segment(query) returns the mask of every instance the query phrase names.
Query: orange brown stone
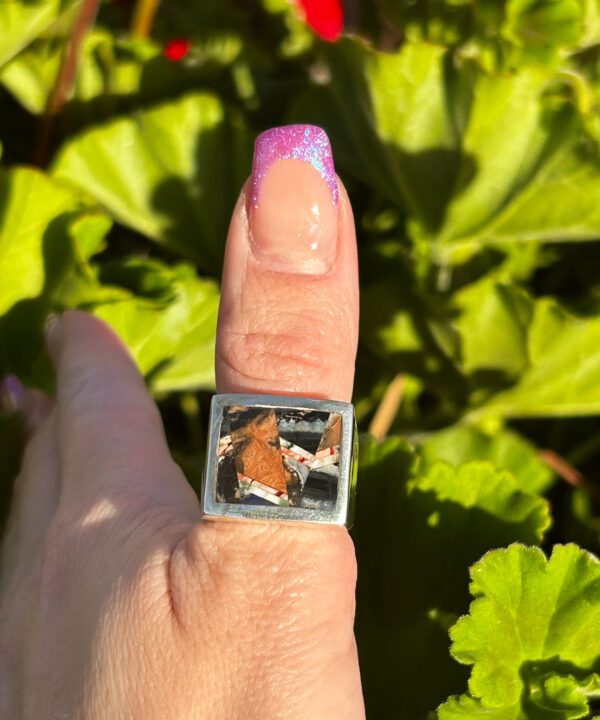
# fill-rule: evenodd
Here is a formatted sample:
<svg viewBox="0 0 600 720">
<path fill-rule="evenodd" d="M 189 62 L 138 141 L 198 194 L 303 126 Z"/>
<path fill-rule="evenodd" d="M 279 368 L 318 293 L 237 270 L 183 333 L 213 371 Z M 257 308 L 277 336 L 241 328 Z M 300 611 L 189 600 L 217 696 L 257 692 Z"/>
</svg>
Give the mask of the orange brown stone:
<svg viewBox="0 0 600 720">
<path fill-rule="evenodd" d="M 286 475 L 281 455 L 275 410 L 263 409 L 253 418 L 231 432 L 237 473 L 253 479 L 260 479 L 261 483 L 284 493 L 287 491 Z M 235 412 L 239 408 L 233 407 L 229 410 Z"/>
</svg>

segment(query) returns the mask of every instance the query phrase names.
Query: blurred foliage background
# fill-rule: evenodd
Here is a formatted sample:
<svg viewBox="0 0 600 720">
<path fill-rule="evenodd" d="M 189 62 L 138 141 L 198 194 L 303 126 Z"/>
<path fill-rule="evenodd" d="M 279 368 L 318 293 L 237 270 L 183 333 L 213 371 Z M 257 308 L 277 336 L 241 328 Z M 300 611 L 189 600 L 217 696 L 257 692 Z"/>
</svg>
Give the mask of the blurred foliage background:
<svg viewBox="0 0 600 720">
<path fill-rule="evenodd" d="M 361 0 L 295 4 L 279 0 L 3 0 L 0 9 L 0 373 L 16 373 L 25 383 L 51 391 L 53 379 L 43 347 L 43 322 L 49 312 L 81 307 L 108 321 L 128 344 L 159 404 L 174 456 L 197 489 L 201 472 L 208 404 L 214 387 L 213 352 L 223 248 L 231 209 L 249 171 L 254 137 L 267 127 L 294 122 L 315 122 L 327 130 L 356 214 L 361 274 L 361 331 L 355 397 L 362 442 L 355 538 L 359 562 L 357 631 L 368 719 L 485 718 L 492 720 L 589 718 L 600 711 L 600 570 L 592 553 L 600 550 L 600 126 L 600 0 Z M 23 443 L 19 417 L 0 414 L 0 513 L 5 517 Z"/>
</svg>

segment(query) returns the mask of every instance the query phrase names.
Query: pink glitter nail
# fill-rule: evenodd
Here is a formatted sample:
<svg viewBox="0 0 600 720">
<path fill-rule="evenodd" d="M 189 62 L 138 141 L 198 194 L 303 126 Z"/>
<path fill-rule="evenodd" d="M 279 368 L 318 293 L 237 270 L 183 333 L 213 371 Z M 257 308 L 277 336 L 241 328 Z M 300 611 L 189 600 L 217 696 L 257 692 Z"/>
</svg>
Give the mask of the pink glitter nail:
<svg viewBox="0 0 600 720">
<path fill-rule="evenodd" d="M 328 137 L 324 130 L 314 125 L 289 125 L 270 129 L 260 134 L 256 140 L 252 172 L 252 184 L 251 201 L 254 208 L 258 207 L 258 203 L 261 185 L 271 165 L 277 160 L 296 159 L 310 163 L 319 173 L 330 189 L 334 206 L 338 204 L 338 186 L 330 144 Z"/>
<path fill-rule="evenodd" d="M 7 375 L 0 383 L 0 408 L 6 412 L 13 412 L 21 410 L 26 393 L 26 390 L 18 378 L 14 375 Z"/>
</svg>

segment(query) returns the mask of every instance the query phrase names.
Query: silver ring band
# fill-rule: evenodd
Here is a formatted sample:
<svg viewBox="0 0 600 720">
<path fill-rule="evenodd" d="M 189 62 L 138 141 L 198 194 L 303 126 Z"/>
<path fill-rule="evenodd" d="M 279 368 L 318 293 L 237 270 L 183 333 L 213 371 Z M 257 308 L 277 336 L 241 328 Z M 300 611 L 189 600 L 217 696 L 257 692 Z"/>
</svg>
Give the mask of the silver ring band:
<svg viewBox="0 0 600 720">
<path fill-rule="evenodd" d="M 219 394 L 212 398 L 206 462 L 202 486 L 202 507 L 204 515 L 211 517 L 323 523 L 351 526 L 357 463 L 357 437 L 353 404 L 312 398 L 246 394 Z"/>
</svg>

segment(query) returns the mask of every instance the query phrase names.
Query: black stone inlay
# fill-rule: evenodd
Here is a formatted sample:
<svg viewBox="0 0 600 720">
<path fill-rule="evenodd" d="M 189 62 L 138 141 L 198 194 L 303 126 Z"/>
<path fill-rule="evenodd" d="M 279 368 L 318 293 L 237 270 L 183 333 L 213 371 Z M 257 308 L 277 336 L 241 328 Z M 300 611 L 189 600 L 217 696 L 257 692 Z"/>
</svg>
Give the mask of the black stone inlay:
<svg viewBox="0 0 600 720">
<path fill-rule="evenodd" d="M 312 454 L 316 453 L 323 433 L 314 430 L 314 428 L 326 423 L 329 417 L 329 413 L 318 411 L 314 411 L 292 410 L 288 411 L 282 410 L 277 410 L 279 436 L 306 450 Z M 313 430 L 306 430 L 307 426 L 312 426 Z"/>
<path fill-rule="evenodd" d="M 239 486 L 233 453 L 231 455 L 221 458 L 219 466 L 219 482 L 217 488 L 217 499 L 221 502 L 240 502 L 239 490 Z"/>
<path fill-rule="evenodd" d="M 335 495 L 337 491 L 337 478 L 329 474 L 315 470 L 310 472 L 306 481 L 304 488 L 304 496 L 307 497 L 317 499 L 321 498 L 326 499 L 332 499 Z"/>
</svg>

